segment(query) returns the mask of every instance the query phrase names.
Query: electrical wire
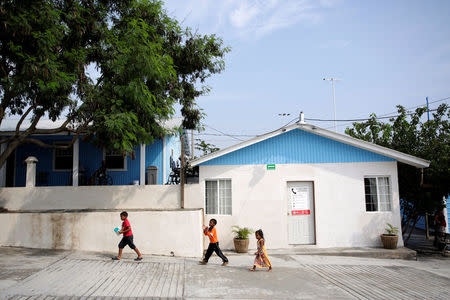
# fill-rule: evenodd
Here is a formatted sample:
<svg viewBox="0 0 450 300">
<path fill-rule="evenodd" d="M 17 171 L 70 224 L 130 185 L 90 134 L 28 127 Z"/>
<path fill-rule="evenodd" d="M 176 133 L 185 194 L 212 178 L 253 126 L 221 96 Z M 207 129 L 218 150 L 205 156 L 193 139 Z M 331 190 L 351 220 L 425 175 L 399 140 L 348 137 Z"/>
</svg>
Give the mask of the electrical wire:
<svg viewBox="0 0 450 300">
<path fill-rule="evenodd" d="M 450 99 L 450 97 L 445 97 L 447 98 L 444 98 L 432 101 L 428 103 L 429 105 L 435 103 L 444 101 Z M 412 106 L 414 107 L 409 107 L 404 110 L 408 110 L 415 109 L 421 107 L 423 107 L 427 104 L 421 104 L 423 105 Z M 382 117 L 395 113 L 396 113 L 399 111 L 394 111 L 394 112 L 383 114 L 378 117 Z M 350 125 L 353 123 L 344 123 L 346 124 L 341 124 L 337 125 L 337 127 L 341 127 L 343 126 Z M 335 127 L 333 126 L 329 126 L 331 127 L 327 127 L 324 129 L 330 129 Z M 429 110 L 427 111 L 431 111 L 433 110 Z"/>
<path fill-rule="evenodd" d="M 232 138 L 240 141 L 245 141 L 241 139 L 229 134 L 227 134 L 208 125 L 204 124 L 207 127 L 211 129 L 224 135 L 224 136 L 228 136 Z"/>
<path fill-rule="evenodd" d="M 351 119 L 342 120 L 324 119 L 319 119 L 305 118 L 305 120 L 314 121 L 318 121 L 329 122 L 333 121 L 340 122 L 352 122 L 367 121 L 373 118 Z M 392 115 L 390 116 L 380 117 L 376 117 L 373 119 L 385 119 L 394 118 L 399 116 L 401 115 Z M 436 109 L 431 109 L 433 110 L 428 110 L 429 112 L 436 111 L 438 110 Z M 408 113 L 405 115 L 412 115 L 415 113 Z"/>
<path fill-rule="evenodd" d="M 428 103 L 429 105 L 435 103 L 444 101 L 450 99 L 450 97 L 446 97 L 446 98 L 439 99 L 434 101 L 432 101 Z M 423 107 L 427 104 L 422 104 L 424 105 L 419 105 L 407 108 L 405 110 L 415 109 L 416 108 Z M 395 111 L 393 112 L 381 115 L 379 116 L 381 117 L 395 113 L 399 112 L 397 111 Z"/>
<path fill-rule="evenodd" d="M 250 135 L 234 134 L 228 134 L 229 136 L 240 137 L 254 137 L 258 135 Z M 196 135 L 200 135 L 213 136 L 223 136 L 225 135 L 221 134 L 205 133 L 196 133 Z"/>
<path fill-rule="evenodd" d="M 235 134 L 231 134 L 225 133 L 213 128 L 210 126 L 205 124 L 205 126 L 210 128 L 215 131 L 221 134 L 203 133 L 199 133 L 196 135 L 215 136 L 220 136 L 229 137 L 240 141 L 244 141 L 237 137 L 255 137 L 260 135 L 251 135 Z M 321 122 L 358 122 L 367 121 L 372 118 L 347 119 L 338 120 L 328 119 L 304 118 L 308 121 Z M 375 117 L 376 120 L 395 118 L 401 115 L 390 115 L 398 111 L 393 112 L 381 115 L 379 117 Z M 287 123 L 281 127 L 271 132 L 276 131 L 281 129 L 289 125 L 293 122 L 299 119 L 299 117 L 295 117 Z M 450 99 L 450 97 L 440 99 L 429 102 L 431 104 L 441 102 Z M 425 105 L 419 105 L 415 106 L 406 108 L 406 110 L 414 109 L 419 107 L 423 107 Z M 349 123 L 345 124 L 341 124 L 337 126 L 339 127 L 344 126 L 353 123 Z M 437 111 L 437 109 L 430 109 L 429 112 Z M 412 112 L 405 115 L 412 115 L 415 113 Z M 324 128 L 327 129 L 334 128 L 334 126 Z"/>
</svg>

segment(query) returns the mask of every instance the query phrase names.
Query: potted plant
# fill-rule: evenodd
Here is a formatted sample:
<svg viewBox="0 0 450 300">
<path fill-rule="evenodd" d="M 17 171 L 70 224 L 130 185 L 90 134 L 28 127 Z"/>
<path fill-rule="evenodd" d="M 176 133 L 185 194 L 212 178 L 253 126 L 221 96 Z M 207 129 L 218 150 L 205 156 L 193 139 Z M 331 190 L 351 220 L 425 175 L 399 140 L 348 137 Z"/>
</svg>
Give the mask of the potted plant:
<svg viewBox="0 0 450 300">
<path fill-rule="evenodd" d="M 385 227 L 386 233 L 380 235 L 384 249 L 396 249 L 397 247 L 398 237 L 398 233 L 399 229 L 391 224 L 387 223 L 388 228 L 387 226 L 386 229 Z"/>
<path fill-rule="evenodd" d="M 255 231 L 251 229 L 246 227 L 242 228 L 236 225 L 232 227 L 235 228 L 231 231 L 236 234 L 236 235 L 234 239 L 235 251 L 238 253 L 246 253 L 248 252 L 249 240 L 248 238 L 249 234 L 253 233 Z"/>
</svg>

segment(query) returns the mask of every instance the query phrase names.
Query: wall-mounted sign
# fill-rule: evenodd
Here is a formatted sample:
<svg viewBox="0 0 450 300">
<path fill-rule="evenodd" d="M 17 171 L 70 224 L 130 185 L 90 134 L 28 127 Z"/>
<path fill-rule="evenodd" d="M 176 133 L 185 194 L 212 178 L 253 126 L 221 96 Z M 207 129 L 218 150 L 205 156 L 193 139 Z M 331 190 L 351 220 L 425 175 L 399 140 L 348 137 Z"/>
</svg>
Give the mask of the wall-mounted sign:
<svg viewBox="0 0 450 300">
<path fill-rule="evenodd" d="M 308 215 L 311 213 L 310 210 L 308 198 L 308 192 L 309 192 L 307 187 L 294 187 L 290 189 L 291 205 L 291 214 L 294 215 Z"/>
<path fill-rule="evenodd" d="M 275 170 L 275 164 L 268 164 L 267 166 L 267 170 Z"/>
</svg>

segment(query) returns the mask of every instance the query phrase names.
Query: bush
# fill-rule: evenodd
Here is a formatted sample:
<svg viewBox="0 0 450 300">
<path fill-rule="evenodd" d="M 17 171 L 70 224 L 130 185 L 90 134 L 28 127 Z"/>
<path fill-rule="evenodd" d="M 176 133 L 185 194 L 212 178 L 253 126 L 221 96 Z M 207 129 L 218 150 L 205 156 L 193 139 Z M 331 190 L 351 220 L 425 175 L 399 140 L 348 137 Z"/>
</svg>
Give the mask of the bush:
<svg viewBox="0 0 450 300">
<path fill-rule="evenodd" d="M 245 227 L 242 228 L 236 225 L 234 225 L 233 228 L 236 228 L 232 230 L 233 233 L 237 233 L 236 234 L 235 238 L 238 239 L 248 239 L 248 237 L 251 233 L 255 233 L 253 232 L 255 231 L 249 228 Z"/>
</svg>

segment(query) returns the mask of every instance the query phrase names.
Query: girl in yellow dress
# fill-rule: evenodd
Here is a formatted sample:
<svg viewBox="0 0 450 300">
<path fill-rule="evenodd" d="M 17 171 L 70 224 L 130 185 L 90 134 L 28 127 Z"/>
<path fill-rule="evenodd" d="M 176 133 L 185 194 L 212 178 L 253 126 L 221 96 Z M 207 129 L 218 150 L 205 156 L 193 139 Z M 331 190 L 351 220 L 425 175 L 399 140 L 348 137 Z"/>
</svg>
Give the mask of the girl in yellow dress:
<svg viewBox="0 0 450 300">
<path fill-rule="evenodd" d="M 255 252 L 256 257 L 255 258 L 253 267 L 248 270 L 253 271 L 255 271 L 256 267 L 262 268 L 264 267 L 268 267 L 268 271 L 272 271 L 272 266 L 267 255 L 266 249 L 265 246 L 265 242 L 263 233 L 261 229 L 260 229 L 255 232 L 255 236 L 257 240 L 257 252 Z"/>
</svg>

